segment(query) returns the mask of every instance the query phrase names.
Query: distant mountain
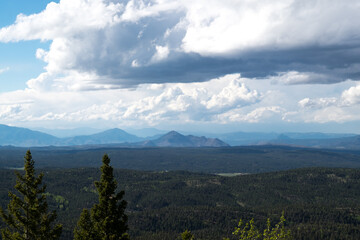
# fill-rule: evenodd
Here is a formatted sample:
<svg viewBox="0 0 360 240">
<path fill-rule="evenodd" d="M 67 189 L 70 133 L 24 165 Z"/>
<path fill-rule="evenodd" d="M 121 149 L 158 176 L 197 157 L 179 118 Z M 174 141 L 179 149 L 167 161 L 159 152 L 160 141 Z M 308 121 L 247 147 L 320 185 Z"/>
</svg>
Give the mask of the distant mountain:
<svg viewBox="0 0 360 240">
<path fill-rule="evenodd" d="M 38 128 L 31 129 L 33 130 L 42 132 L 59 138 L 68 138 L 78 136 L 90 135 L 98 133 L 104 131 L 104 130 L 97 129 L 93 128 L 81 127 L 82 128 L 64 129 L 56 129 Z"/>
<path fill-rule="evenodd" d="M 138 137 L 134 135 L 128 133 L 123 130 L 117 128 L 113 128 L 115 129 L 112 129 L 95 134 L 89 135 L 79 136 L 63 139 L 61 145 L 82 145 L 103 144 L 112 144 L 128 142 L 138 142 L 143 140 L 143 138 Z"/>
<path fill-rule="evenodd" d="M 346 137 L 334 138 L 312 139 L 293 139 L 289 137 L 286 138 L 284 137 L 276 139 L 277 140 L 268 141 L 267 144 L 285 145 L 296 146 L 306 147 L 325 148 L 346 149 L 360 149 L 360 135 L 355 135 L 357 136 Z"/>
<path fill-rule="evenodd" d="M 87 145 L 111 145 L 118 144 L 118 146 L 137 147 L 216 147 L 229 146 L 221 140 L 214 138 L 199 137 L 191 135 L 185 136 L 179 133 L 172 131 L 164 135 L 160 135 L 158 138 L 152 137 L 145 139 L 128 133 L 123 130 L 116 128 L 94 134 L 64 138 L 58 138 L 48 134 L 23 128 L 11 127 L 4 125 L 0 125 L 0 145 L 4 146 L 9 145 L 25 147 L 48 146 L 64 146 Z"/>
<path fill-rule="evenodd" d="M 28 147 L 31 146 L 46 146 L 53 145 L 60 141 L 60 139 L 48 134 L 43 133 L 38 131 L 28 130 L 30 129 L 16 127 L 12 127 L 5 125 L 0 124 L 0 145 L 8 145 Z"/>
<path fill-rule="evenodd" d="M 148 128 L 136 129 L 128 128 L 125 130 L 131 134 L 144 138 L 149 139 L 155 139 L 167 133 L 168 132 L 164 130 L 160 130 L 155 128 Z"/>
<path fill-rule="evenodd" d="M 86 135 L 66 138 L 58 138 L 48 134 L 37 131 L 30 130 L 25 128 L 14 127 L 10 127 L 5 125 L 0 125 L 0 145 L 4 146 L 6 145 L 21 146 L 25 147 L 46 146 L 68 146 L 79 145 L 112 144 L 130 142 L 138 142 L 144 140 L 144 139 L 128 133 L 120 129 L 112 129 L 102 132 L 90 135 Z"/>
<path fill-rule="evenodd" d="M 287 144 L 285 143 L 293 144 L 292 141 L 297 140 L 305 143 L 309 140 L 322 140 L 344 138 L 357 136 L 354 134 L 349 134 L 327 133 L 312 132 L 306 133 L 298 133 L 294 132 L 284 133 L 278 133 L 272 132 L 268 133 L 260 132 L 231 132 L 233 133 L 213 134 L 206 134 L 206 136 L 216 137 L 223 141 L 228 143 L 232 146 L 252 145 L 277 144 L 275 143 Z M 305 145 L 303 146 L 310 146 L 315 144 Z"/>
<path fill-rule="evenodd" d="M 24 128 L 6 126 L 0 124 L 0 146 L 4 146 L 8 145 L 24 147 L 47 146 L 55 146 L 94 145 L 114 145 L 128 147 L 218 147 L 229 146 L 228 143 L 233 146 L 240 145 L 264 145 L 268 144 L 275 145 L 284 145 L 304 147 L 326 148 L 345 149 L 360 149 L 360 135 L 348 134 L 309 133 L 267 133 L 245 132 L 238 132 L 222 134 L 205 134 L 212 138 L 193 136 L 195 135 L 184 135 L 174 131 L 169 132 L 164 135 L 157 135 L 150 137 L 142 138 L 117 128 L 112 129 L 90 135 L 86 135 L 63 138 L 56 137 L 45 133 Z M 158 131 L 155 129 L 149 129 L 148 133 Z"/>
<path fill-rule="evenodd" d="M 260 132 L 230 132 L 232 133 L 214 134 L 206 134 L 206 136 L 215 137 L 231 145 L 232 146 L 253 145 L 261 144 L 267 141 L 272 140 L 277 138 L 279 134 L 277 133 L 272 132 L 268 133 Z"/>
<path fill-rule="evenodd" d="M 356 136 L 356 134 L 352 134 L 334 133 L 329 133 L 311 132 L 305 133 L 287 132 L 289 133 L 285 133 L 281 134 L 284 135 L 290 138 L 295 139 L 333 139 L 338 138 L 351 137 Z"/>
<path fill-rule="evenodd" d="M 144 142 L 147 146 L 168 147 L 222 147 L 229 146 L 228 144 L 218 139 L 214 138 L 199 137 L 191 135 L 185 136 L 175 131 L 172 131 L 168 133 L 155 140 L 148 141 Z"/>
</svg>

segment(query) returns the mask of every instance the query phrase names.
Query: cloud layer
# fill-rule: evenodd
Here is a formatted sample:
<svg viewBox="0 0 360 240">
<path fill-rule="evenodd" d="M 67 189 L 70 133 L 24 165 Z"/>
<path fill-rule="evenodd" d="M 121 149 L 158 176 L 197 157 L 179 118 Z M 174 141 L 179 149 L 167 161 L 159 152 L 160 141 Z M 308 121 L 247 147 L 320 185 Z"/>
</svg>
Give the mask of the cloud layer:
<svg viewBox="0 0 360 240">
<path fill-rule="evenodd" d="M 278 1 L 186 0 L 60 0 L 60 3 L 51 3 L 41 12 L 28 16 L 20 14 L 12 25 L 0 29 L 0 43 L 23 41 L 38 40 L 49 43 L 49 49 L 34 49 L 34 55 L 46 64 L 44 71 L 34 78 L 28 80 L 26 89 L 0 94 L 0 122 L 10 124 L 18 123 L 42 126 L 47 124 L 61 126 L 80 125 L 127 126 L 157 126 L 185 124 L 224 124 L 264 123 L 329 123 L 360 122 L 360 13 L 360 2 L 334 0 L 282 0 Z M 1 67 L 0 73 L 12 70 Z"/>
<path fill-rule="evenodd" d="M 350 121 L 360 121 L 360 85 L 352 81 L 329 85 L 319 85 L 315 87 L 311 85 L 295 85 L 273 84 L 274 77 L 258 80 L 242 77 L 238 74 L 232 74 L 204 82 L 189 83 L 145 84 L 140 85 L 135 89 L 118 89 L 76 92 L 71 91 L 47 92 L 41 92 L 29 89 L 0 94 L 0 119 L 2 123 L 35 126 L 48 126 L 67 127 L 71 126 L 124 127 L 139 127 L 154 126 L 160 128 L 167 128 L 187 124 L 208 124 L 213 125 L 234 124 L 239 126 L 249 123 L 267 124 L 290 123 L 342 123 Z M 354 132 L 360 130 L 355 128 Z"/>
<path fill-rule="evenodd" d="M 290 84 L 334 83 L 350 79 L 359 80 L 360 52 L 360 4 L 352 1 L 292 0 L 271 1 L 167 0 L 131 0 L 127 1 L 93 0 L 62 0 L 58 3 L 51 3 L 40 13 L 27 16 L 19 15 L 14 24 L 0 29 L 0 41 L 7 42 L 33 40 L 50 41 L 50 49 L 37 49 L 35 56 L 47 63 L 45 72 L 28 82 L 28 88 L 42 90 L 56 89 L 66 91 L 109 89 L 130 87 L 146 83 L 185 82 L 205 81 L 231 73 L 239 72 L 246 77 L 283 76 L 278 80 Z M 295 79 L 291 73 L 303 73 Z"/>
</svg>

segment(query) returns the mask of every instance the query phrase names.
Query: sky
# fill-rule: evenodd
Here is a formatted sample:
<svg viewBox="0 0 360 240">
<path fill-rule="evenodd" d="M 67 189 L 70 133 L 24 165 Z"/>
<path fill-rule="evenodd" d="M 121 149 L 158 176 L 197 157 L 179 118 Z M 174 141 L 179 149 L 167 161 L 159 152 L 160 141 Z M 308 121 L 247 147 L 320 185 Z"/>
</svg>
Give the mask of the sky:
<svg viewBox="0 0 360 240">
<path fill-rule="evenodd" d="M 0 124 L 33 128 L 65 129 L 83 127 L 102 129 L 113 128 L 151 128 L 209 132 L 254 131 L 277 132 L 327 132 L 360 133 L 360 0 L 350 0 L 190 0 L 66 0 L 54 1 L 0 0 Z"/>
</svg>

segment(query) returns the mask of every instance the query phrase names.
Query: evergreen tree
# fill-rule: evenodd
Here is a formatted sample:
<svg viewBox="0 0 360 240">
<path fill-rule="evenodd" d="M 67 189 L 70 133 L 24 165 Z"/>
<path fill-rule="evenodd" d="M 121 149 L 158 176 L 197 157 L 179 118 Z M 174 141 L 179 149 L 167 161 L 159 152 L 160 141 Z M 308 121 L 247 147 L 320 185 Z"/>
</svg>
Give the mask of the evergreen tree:
<svg viewBox="0 0 360 240">
<path fill-rule="evenodd" d="M 74 239 L 77 240 L 87 240 L 96 239 L 96 234 L 94 230 L 90 215 L 88 210 L 86 209 L 84 209 L 80 216 L 80 218 L 74 231 Z"/>
<path fill-rule="evenodd" d="M 186 230 L 181 234 L 181 239 L 184 240 L 193 240 L 195 239 L 193 235 L 190 231 Z"/>
<path fill-rule="evenodd" d="M 124 191 L 120 191 L 119 193 L 115 194 L 117 186 L 116 180 L 114 178 L 113 173 L 113 169 L 110 165 L 110 158 L 105 154 L 102 159 L 101 174 L 100 181 L 96 181 L 95 183 L 99 196 L 99 203 L 94 205 L 91 210 L 91 215 L 89 216 L 88 210 L 83 210 L 77 226 L 74 231 L 75 237 L 76 240 L 86 239 L 82 236 L 88 236 L 87 240 L 128 240 L 130 236 L 126 233 L 128 229 L 127 220 L 127 216 L 124 212 L 127 205 L 126 201 L 122 199 L 124 195 Z"/>
<path fill-rule="evenodd" d="M 42 184 L 43 174 L 35 175 L 34 162 L 32 158 L 30 150 L 27 150 L 25 157 L 25 167 L 24 165 L 25 176 L 17 172 L 15 173 L 17 177 L 15 188 L 22 197 L 10 192 L 9 191 L 9 196 L 11 199 L 6 212 L 0 207 L 0 215 L 7 227 L 1 230 L 2 240 L 51 240 L 59 239 L 62 231 L 62 225 L 59 224 L 52 227 L 53 223 L 56 218 L 56 213 L 55 211 L 48 213 L 48 207 L 45 194 L 46 186 Z"/>
<path fill-rule="evenodd" d="M 271 228 L 271 223 L 269 218 L 267 221 L 267 227 L 263 232 L 263 234 L 261 234 L 254 224 L 254 220 L 252 218 L 249 223 L 246 223 L 244 227 L 242 222 L 244 221 L 240 220 L 238 225 L 233 233 L 233 235 L 238 236 L 239 240 L 291 240 L 292 236 L 290 230 L 285 230 L 284 222 L 285 223 L 284 213 L 283 213 L 280 219 L 279 223 L 276 224 L 275 227 Z M 229 240 L 229 238 L 225 238 L 224 240 Z"/>
</svg>

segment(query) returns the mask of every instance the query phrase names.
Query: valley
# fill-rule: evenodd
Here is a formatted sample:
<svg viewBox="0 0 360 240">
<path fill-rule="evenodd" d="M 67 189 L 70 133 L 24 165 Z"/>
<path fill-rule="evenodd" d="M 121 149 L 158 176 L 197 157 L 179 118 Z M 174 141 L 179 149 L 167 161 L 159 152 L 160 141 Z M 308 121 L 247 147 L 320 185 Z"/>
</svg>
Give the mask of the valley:
<svg viewBox="0 0 360 240">
<path fill-rule="evenodd" d="M 119 129 L 115 129 L 91 135 L 67 138 L 69 145 L 47 145 L 33 146 L 29 143 L 39 142 L 31 132 L 27 141 L 28 146 L 0 146 L 0 204 L 4 209 L 9 201 L 8 191 L 14 191 L 15 177 L 14 171 L 22 171 L 24 154 L 29 148 L 35 160 L 36 171 L 45 173 L 44 182 L 48 186 L 46 194 L 50 208 L 58 212 L 57 222 L 63 224 L 62 240 L 73 240 L 73 230 L 83 208 L 90 208 L 97 200 L 94 182 L 99 178 L 101 159 L 105 153 L 109 155 L 114 169 L 114 176 L 118 183 L 118 190 L 125 190 L 125 199 L 128 203 L 126 210 L 131 238 L 137 240 L 172 240 L 180 237 L 180 233 L 187 229 L 194 233 L 197 239 L 221 239 L 225 237 L 232 237 L 232 232 L 240 219 L 247 221 L 253 218 L 257 226 L 264 229 L 267 217 L 275 223 L 283 212 L 286 219 L 286 228 L 291 230 L 294 239 L 360 239 L 360 150 L 356 147 L 357 136 L 340 136 L 353 142 L 355 147 L 344 148 L 338 147 L 325 148 L 297 146 L 294 141 L 284 136 L 278 139 L 276 144 L 266 144 L 246 146 L 231 146 L 217 138 L 198 137 L 193 135 L 184 135 L 174 131 L 147 140 L 132 136 Z M 322 138 L 337 145 L 338 141 L 333 139 L 333 135 L 323 135 Z M 307 143 L 318 143 L 318 134 L 313 134 Z M 124 136 L 132 138 L 137 142 L 121 142 Z"/>
</svg>

